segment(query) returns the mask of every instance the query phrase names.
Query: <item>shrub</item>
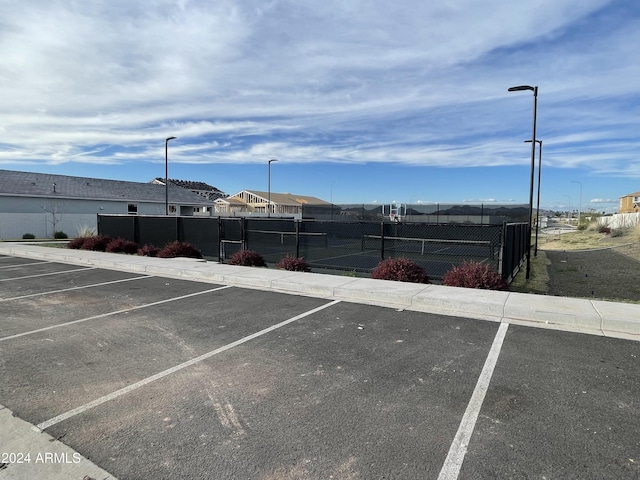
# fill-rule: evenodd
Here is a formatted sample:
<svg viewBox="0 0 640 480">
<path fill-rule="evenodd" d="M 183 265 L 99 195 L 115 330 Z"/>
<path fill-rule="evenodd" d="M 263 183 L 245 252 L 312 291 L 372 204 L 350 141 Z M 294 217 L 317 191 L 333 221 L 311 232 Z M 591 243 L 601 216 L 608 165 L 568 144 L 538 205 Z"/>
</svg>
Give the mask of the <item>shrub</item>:
<svg viewBox="0 0 640 480">
<path fill-rule="evenodd" d="M 98 236 L 86 237 L 82 244 L 81 249 L 85 250 L 100 251 L 105 252 L 107 245 L 112 241 L 111 237 L 104 235 L 96 235 Z"/>
<path fill-rule="evenodd" d="M 106 252 L 115 253 L 136 254 L 139 248 L 138 244 L 132 241 L 121 238 L 116 238 L 107 244 L 105 250 Z"/>
<path fill-rule="evenodd" d="M 22 239 L 35 239 L 35 235 L 31 233 L 25 233 L 24 235 L 23 233 Z"/>
<path fill-rule="evenodd" d="M 249 250 L 243 250 L 233 254 L 230 258 L 228 264 L 233 265 L 248 266 L 263 267 L 267 266 L 262 256 L 257 252 Z"/>
<path fill-rule="evenodd" d="M 137 253 L 139 256 L 143 256 L 156 257 L 158 254 L 160 250 L 161 249 L 151 244 L 147 244 L 140 248 L 139 248 Z"/>
<path fill-rule="evenodd" d="M 496 290 L 504 290 L 508 289 L 507 283 L 501 278 L 499 274 L 488 265 L 472 261 L 468 262 L 464 261 L 461 265 L 455 266 L 444 275 L 443 280 L 443 284 L 449 286 L 472 288 Z"/>
<path fill-rule="evenodd" d="M 609 234 L 611 233 L 611 229 L 607 226 L 603 226 L 605 225 L 599 227 L 598 232 L 602 234 Z"/>
<path fill-rule="evenodd" d="M 67 248 L 74 249 L 83 249 L 84 242 L 91 237 L 78 237 L 74 239 L 73 239 L 67 243 Z"/>
<path fill-rule="evenodd" d="M 626 234 L 627 233 L 627 229 L 621 228 L 623 229 L 615 229 L 611 230 L 610 235 L 612 238 L 619 237 L 620 237 Z"/>
<path fill-rule="evenodd" d="M 96 233 L 96 229 L 87 225 L 83 225 L 79 227 L 78 228 L 78 237 L 87 237 L 94 236 Z"/>
<path fill-rule="evenodd" d="M 68 238 L 67 234 L 62 231 L 56 231 L 54 234 L 54 239 L 66 239 Z"/>
<path fill-rule="evenodd" d="M 377 279 L 419 283 L 429 283 L 429 279 L 424 270 L 421 266 L 405 258 L 392 258 L 381 261 L 372 273 L 372 278 Z"/>
<path fill-rule="evenodd" d="M 298 258 L 292 257 L 287 255 L 279 261 L 276 265 L 276 269 L 282 269 L 290 271 L 307 272 L 311 271 L 310 265 L 304 261 L 303 257 Z"/>
<path fill-rule="evenodd" d="M 188 243 L 184 242 L 175 241 L 168 244 L 163 248 L 157 252 L 157 257 L 162 258 L 172 258 L 181 257 L 201 259 L 202 258 L 202 253 L 192 245 Z"/>
</svg>

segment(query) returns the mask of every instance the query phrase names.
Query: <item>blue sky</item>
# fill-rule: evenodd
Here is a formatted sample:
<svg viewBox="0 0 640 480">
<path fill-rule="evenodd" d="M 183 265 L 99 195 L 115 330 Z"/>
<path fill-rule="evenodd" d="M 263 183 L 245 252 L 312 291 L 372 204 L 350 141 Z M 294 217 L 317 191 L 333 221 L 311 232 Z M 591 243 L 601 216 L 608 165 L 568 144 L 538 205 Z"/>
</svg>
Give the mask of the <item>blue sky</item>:
<svg viewBox="0 0 640 480">
<path fill-rule="evenodd" d="M 452 0 L 448 2 L 355 0 L 215 0 L 79 1 L 69 0 L 4 0 L 0 31 L 2 101 L 0 105 L 0 168 L 145 182 L 164 175 L 164 138 L 179 137 L 169 143 L 169 177 L 207 182 L 230 194 L 246 189 L 267 190 L 267 161 L 273 157 L 271 190 L 311 195 L 338 203 L 460 203 L 528 203 L 530 164 L 533 103 L 532 91 L 507 93 L 509 86 L 538 85 L 537 138 L 543 141 L 541 207 L 557 210 L 578 209 L 615 212 L 619 197 L 640 189 L 640 3 L 636 0 Z"/>
</svg>

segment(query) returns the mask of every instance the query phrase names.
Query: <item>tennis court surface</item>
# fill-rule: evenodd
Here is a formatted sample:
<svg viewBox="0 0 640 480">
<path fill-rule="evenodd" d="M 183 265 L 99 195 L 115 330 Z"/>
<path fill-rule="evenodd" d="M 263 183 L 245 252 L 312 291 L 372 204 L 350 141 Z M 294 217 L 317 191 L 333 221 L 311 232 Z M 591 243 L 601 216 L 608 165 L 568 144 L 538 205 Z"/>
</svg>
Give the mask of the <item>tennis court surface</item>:
<svg viewBox="0 0 640 480">
<path fill-rule="evenodd" d="M 386 307 L 323 295 L 327 285 L 318 285 L 314 295 L 291 295 L 263 287 L 285 272 L 264 271 L 263 284 L 253 275 L 256 270 L 217 264 L 234 282 L 203 281 L 206 263 L 152 259 L 143 269 L 134 257 L 130 268 L 97 266 L 115 255 L 83 252 L 81 262 L 65 249 L 42 256 L 43 248 L 0 248 L 0 384 L 0 479 L 60 478 L 177 479 L 332 479 L 640 478 L 640 350 L 638 341 L 572 332 L 527 326 L 510 322 L 424 312 L 391 303 Z M 639 338 L 631 326 L 640 323 L 639 305 L 619 306 L 628 338 Z M 576 301 L 560 306 L 558 316 L 589 315 Z M 300 273 L 294 277 L 307 286 L 313 275 Z"/>
</svg>

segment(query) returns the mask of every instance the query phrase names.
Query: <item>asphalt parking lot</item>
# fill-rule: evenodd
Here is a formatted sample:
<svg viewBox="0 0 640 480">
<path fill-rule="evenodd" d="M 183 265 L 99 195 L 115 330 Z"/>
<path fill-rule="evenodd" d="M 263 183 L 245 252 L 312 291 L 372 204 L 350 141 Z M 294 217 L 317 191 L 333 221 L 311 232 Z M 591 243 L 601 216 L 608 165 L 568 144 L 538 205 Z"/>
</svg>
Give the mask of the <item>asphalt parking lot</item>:
<svg viewBox="0 0 640 480">
<path fill-rule="evenodd" d="M 489 478 L 542 479 L 639 479 L 640 471 L 640 342 L 280 293 L 224 285 L 0 255 L 0 404 L 23 420 L 66 445 L 93 464 L 119 479 L 485 479 Z M 9 462 L 9 452 L 1 451 L 0 478 L 31 478 L 39 451 L 30 451 L 31 463 Z M 11 443 L 4 426 L 0 423 L 0 450 Z"/>
</svg>

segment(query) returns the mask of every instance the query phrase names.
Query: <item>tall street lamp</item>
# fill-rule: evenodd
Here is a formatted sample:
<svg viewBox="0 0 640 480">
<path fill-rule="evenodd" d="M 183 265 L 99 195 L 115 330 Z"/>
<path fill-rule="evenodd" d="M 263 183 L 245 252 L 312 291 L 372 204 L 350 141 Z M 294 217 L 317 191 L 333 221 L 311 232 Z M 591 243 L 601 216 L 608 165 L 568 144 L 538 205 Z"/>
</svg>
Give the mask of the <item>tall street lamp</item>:
<svg viewBox="0 0 640 480">
<path fill-rule="evenodd" d="M 537 106 L 538 87 L 523 85 L 508 88 L 509 92 L 529 90 L 533 91 L 534 96 L 533 117 L 532 139 L 531 146 L 531 166 L 530 183 L 529 206 L 529 217 L 528 242 L 527 252 L 526 273 L 526 279 L 530 279 L 530 267 L 531 245 L 531 232 L 533 209 L 533 194 L 534 180 L 535 158 L 536 128 Z"/>
<path fill-rule="evenodd" d="M 272 159 L 268 161 L 268 217 L 270 217 L 271 209 L 271 176 L 270 172 L 271 168 L 271 163 L 274 162 L 279 161 L 276 159 Z"/>
<path fill-rule="evenodd" d="M 534 257 L 537 257 L 538 243 L 538 235 L 540 219 L 539 215 L 540 201 L 540 193 L 541 171 L 542 149 L 542 140 L 536 140 L 539 146 L 538 167 L 537 193 L 536 221 L 535 238 Z M 531 140 L 525 140 L 525 144 L 533 141 Z"/>
<path fill-rule="evenodd" d="M 331 221 L 333 218 L 333 202 L 332 197 L 333 199 L 333 186 L 336 182 L 337 181 L 333 181 L 331 184 L 330 191 L 330 198 L 331 210 L 330 215 Z"/>
<path fill-rule="evenodd" d="M 169 211 L 168 206 L 168 142 L 178 137 L 172 136 L 165 139 L 165 215 L 168 215 Z"/>
<path fill-rule="evenodd" d="M 580 185 L 580 195 L 579 200 L 578 217 L 577 226 L 579 227 L 581 220 L 581 211 L 582 191 L 582 183 L 578 181 L 571 181 L 571 183 L 576 183 Z"/>
</svg>

